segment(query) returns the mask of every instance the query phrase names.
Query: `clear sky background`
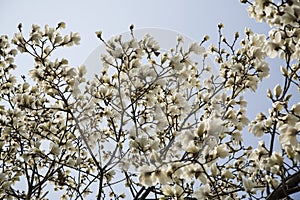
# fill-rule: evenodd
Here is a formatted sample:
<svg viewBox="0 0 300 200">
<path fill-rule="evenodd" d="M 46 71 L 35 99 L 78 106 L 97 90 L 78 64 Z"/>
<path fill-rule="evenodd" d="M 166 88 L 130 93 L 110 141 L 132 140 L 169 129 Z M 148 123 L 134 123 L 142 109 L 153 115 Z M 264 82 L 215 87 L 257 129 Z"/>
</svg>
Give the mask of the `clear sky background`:
<svg viewBox="0 0 300 200">
<path fill-rule="evenodd" d="M 185 1 L 173 0 L 153 0 L 149 1 L 141 0 L 88 0 L 84 1 L 74 0 L 53 0 L 49 1 L 31 0 L 0 0 L 0 35 L 7 35 L 11 38 L 17 30 L 17 25 L 21 22 L 23 23 L 24 31 L 27 34 L 32 24 L 39 24 L 42 28 L 46 23 L 50 26 L 56 26 L 58 22 L 62 21 L 66 22 L 66 33 L 70 31 L 79 32 L 81 36 L 81 45 L 64 49 L 61 56 L 68 58 L 70 65 L 77 66 L 83 64 L 92 51 L 101 44 L 95 35 L 95 31 L 102 30 L 104 38 L 108 39 L 113 35 L 123 33 L 129 30 L 129 25 L 134 24 L 136 29 L 153 27 L 173 30 L 183 34 L 197 41 L 201 41 L 204 35 L 210 35 L 210 42 L 217 43 L 218 30 L 217 26 L 221 21 L 225 26 L 224 33 L 229 39 L 233 39 L 235 31 L 239 31 L 242 36 L 245 27 L 250 27 L 254 32 L 261 33 L 267 33 L 269 29 L 267 24 L 256 23 L 254 19 L 249 19 L 245 4 L 241 4 L 239 0 L 189 0 Z M 272 89 L 278 82 L 275 75 L 274 78 L 267 79 L 259 88 L 258 94 L 252 94 L 249 103 L 249 110 L 255 110 L 251 114 L 251 120 L 259 110 L 265 110 L 271 104 L 266 98 L 266 90 L 269 86 Z M 19 69 L 24 73 L 32 66 L 32 59 L 17 59 Z M 273 73 L 272 67 L 279 69 L 279 66 L 271 66 L 271 73 Z M 263 103 L 263 98 L 265 98 L 266 103 Z"/>
<path fill-rule="evenodd" d="M 99 42 L 95 36 L 95 31 L 102 30 L 104 33 L 104 37 L 108 39 L 110 36 L 128 31 L 131 23 L 135 24 L 136 28 L 154 27 L 174 30 L 184 34 L 198 41 L 200 41 L 205 34 L 210 34 L 212 41 L 216 39 L 217 35 L 217 24 L 221 22 L 225 23 L 225 32 L 229 36 L 233 36 L 235 31 L 243 31 L 245 26 L 250 27 L 255 31 L 260 32 L 265 32 L 268 27 L 264 24 L 257 24 L 253 19 L 249 19 L 246 7 L 237 0 L 191 0 L 187 1 L 169 0 L 153 0 L 149 1 L 141 0 L 112 0 L 108 1 L 100 0 L 73 1 L 69 0 L 53 0 L 49 1 L 29 0 L 24 1 L 10 0 L 0 0 L 0 6 L 1 10 L 0 15 L 0 34 L 6 34 L 12 37 L 12 33 L 17 32 L 17 25 L 22 21 L 24 30 L 28 30 L 32 23 L 43 26 L 47 24 L 51 26 L 56 26 L 59 21 L 66 21 L 68 31 L 80 32 L 82 38 L 81 45 L 65 52 L 72 63 L 78 64 L 83 63 L 91 51 L 99 45 Z"/>
</svg>

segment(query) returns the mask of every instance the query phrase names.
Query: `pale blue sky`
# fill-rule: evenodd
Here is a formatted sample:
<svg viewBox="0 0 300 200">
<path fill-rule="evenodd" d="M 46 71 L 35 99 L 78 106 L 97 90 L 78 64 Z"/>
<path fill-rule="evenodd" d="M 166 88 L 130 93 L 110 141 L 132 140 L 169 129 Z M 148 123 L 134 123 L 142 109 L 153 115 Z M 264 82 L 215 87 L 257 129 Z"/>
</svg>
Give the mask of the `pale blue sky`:
<svg viewBox="0 0 300 200">
<path fill-rule="evenodd" d="M 82 39 L 80 46 L 66 52 L 71 61 L 77 64 L 82 63 L 93 49 L 99 44 L 94 32 L 101 29 L 104 33 L 104 37 L 108 38 L 112 35 L 122 33 L 126 31 L 131 23 L 135 24 L 135 28 L 156 27 L 170 29 L 183 33 L 196 40 L 200 41 L 205 34 L 211 35 L 212 40 L 217 38 L 217 24 L 222 21 L 225 25 L 225 32 L 230 36 L 236 31 L 243 31 L 245 26 L 252 27 L 255 31 L 262 32 L 267 29 L 267 25 L 255 23 L 254 19 L 249 19 L 245 6 L 239 3 L 239 0 L 214 0 L 206 1 L 192 0 L 188 1 L 160 0 L 147 1 L 139 0 L 117 0 L 105 1 L 101 0 L 74 1 L 67 0 L 63 1 L 59 0 L 46 1 L 32 0 L 21 1 L 13 0 L 1 0 L 0 5 L 1 9 L 0 16 L 0 34 L 5 34 L 12 35 L 12 33 L 17 31 L 17 24 L 22 21 L 25 31 L 34 23 L 41 25 L 47 24 L 54 26 L 61 21 L 66 21 L 68 31 L 80 32 Z"/>
</svg>

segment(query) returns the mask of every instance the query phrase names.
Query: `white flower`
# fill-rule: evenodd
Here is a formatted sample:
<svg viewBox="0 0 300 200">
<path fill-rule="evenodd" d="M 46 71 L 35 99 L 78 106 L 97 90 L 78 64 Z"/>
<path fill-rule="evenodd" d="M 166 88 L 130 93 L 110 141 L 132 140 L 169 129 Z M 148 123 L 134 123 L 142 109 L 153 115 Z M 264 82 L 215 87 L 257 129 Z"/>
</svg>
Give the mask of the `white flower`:
<svg viewBox="0 0 300 200">
<path fill-rule="evenodd" d="M 189 142 L 187 146 L 184 147 L 186 147 L 185 150 L 186 152 L 191 153 L 196 153 L 200 150 L 199 145 L 195 145 L 195 142 L 194 144 L 193 140 Z"/>
<path fill-rule="evenodd" d="M 142 42 L 144 43 L 145 47 L 153 51 L 155 51 L 159 50 L 160 47 L 159 46 L 158 42 L 154 40 L 154 38 L 148 34 L 147 33 L 144 37 L 143 41 Z"/>
<path fill-rule="evenodd" d="M 1 172 L 0 175 L 0 183 L 5 182 L 7 180 L 6 175 L 5 173 Z"/>
<path fill-rule="evenodd" d="M 54 154 L 55 155 L 59 155 L 61 151 L 60 147 L 57 145 L 59 144 L 51 143 L 50 148 L 51 148 L 50 153 Z"/>
<path fill-rule="evenodd" d="M 205 48 L 200 46 L 200 45 L 195 42 L 193 43 L 189 46 L 189 48 L 188 52 L 192 52 L 198 55 L 203 54 L 205 52 Z"/>
<path fill-rule="evenodd" d="M 279 128 L 280 134 L 279 136 L 279 140 L 282 145 L 291 145 L 297 147 L 297 146 L 299 143 L 297 138 L 298 130 L 293 127 L 287 124 L 285 124 Z"/>
<path fill-rule="evenodd" d="M 197 131 L 197 136 L 202 137 L 205 132 L 205 124 L 202 120 L 199 124 Z"/>
<path fill-rule="evenodd" d="M 211 169 L 211 176 L 214 177 L 217 175 L 218 171 L 218 169 L 216 163 L 213 163 L 210 169 Z"/>
<path fill-rule="evenodd" d="M 63 39 L 63 43 L 66 44 L 70 44 L 69 43 L 71 39 L 69 35 L 65 35 Z M 67 46 L 68 46 L 69 45 L 67 45 Z"/>
<path fill-rule="evenodd" d="M 174 197 L 178 197 L 184 192 L 182 188 L 183 187 L 181 187 L 178 185 L 171 186 L 169 185 L 163 185 L 162 187 L 162 191 L 164 195 Z"/>
<path fill-rule="evenodd" d="M 170 59 L 171 61 L 170 65 L 177 71 L 179 71 L 183 69 L 184 65 L 185 64 L 181 63 L 182 59 L 183 59 L 181 54 L 177 54 Z"/>
<path fill-rule="evenodd" d="M 278 52 L 279 45 L 273 42 L 269 42 L 266 47 L 265 50 L 267 54 L 270 58 L 275 58 L 277 56 Z"/>
<path fill-rule="evenodd" d="M 53 38 L 55 34 L 55 32 L 56 32 L 54 28 L 50 27 L 48 26 L 50 25 L 45 25 L 45 31 L 44 32 L 47 37 L 48 35 L 49 40 L 52 41 L 53 41 L 54 38 Z"/>
<path fill-rule="evenodd" d="M 81 91 L 79 87 L 79 82 L 76 78 L 75 80 L 72 90 L 73 88 L 72 93 L 74 97 L 78 97 L 81 93 Z"/>
<path fill-rule="evenodd" d="M 183 36 L 178 34 L 177 37 L 177 41 L 180 43 L 184 42 L 184 40 Z"/>
<path fill-rule="evenodd" d="M 141 172 L 139 176 L 139 182 L 143 185 L 148 186 L 152 186 L 156 185 L 156 179 L 153 175 L 155 171 L 156 170 L 154 166 L 144 166 L 140 168 L 141 170 Z"/>
<path fill-rule="evenodd" d="M 280 94 L 281 96 L 282 91 L 281 87 L 278 83 L 274 88 L 273 91 L 275 95 L 276 98 L 279 98 Z"/>
<path fill-rule="evenodd" d="M 217 152 L 217 155 L 221 158 L 227 158 L 225 157 L 229 156 L 229 150 L 226 144 L 222 144 L 220 145 L 216 148 Z"/>
<path fill-rule="evenodd" d="M 222 173 L 222 177 L 228 179 L 233 179 L 236 177 L 227 169 L 225 170 L 223 170 Z"/>
<path fill-rule="evenodd" d="M 153 175 L 156 180 L 154 181 L 157 183 L 165 185 L 166 184 L 171 182 L 172 181 L 170 177 L 167 173 L 166 170 L 162 169 L 157 169 L 154 173 Z"/>
<path fill-rule="evenodd" d="M 177 138 L 179 142 L 185 151 L 189 153 L 194 153 L 198 152 L 201 146 L 195 144 L 194 138 L 196 137 L 196 133 L 192 131 L 185 131 L 181 133 L 178 138 Z"/>
<path fill-rule="evenodd" d="M 60 22 L 59 24 L 58 22 L 57 28 L 63 29 L 66 28 L 66 23 L 64 22 Z"/>
<path fill-rule="evenodd" d="M 247 193 L 248 192 L 252 192 L 250 191 L 254 188 L 255 184 L 252 180 L 253 179 L 246 177 L 248 178 L 244 177 L 243 176 L 242 182 L 244 187 Z"/>
<path fill-rule="evenodd" d="M 205 145 L 204 152 L 203 152 L 205 155 L 210 153 L 214 153 L 216 152 L 211 152 L 212 149 L 217 146 L 219 138 L 217 138 L 214 136 L 210 136 L 206 137 L 204 141 L 206 146 Z"/>
<path fill-rule="evenodd" d="M 265 40 L 265 35 L 261 34 L 255 34 L 251 36 L 250 39 L 250 45 L 254 47 L 261 47 L 265 44 L 266 38 Z"/>
<path fill-rule="evenodd" d="M 66 75 L 67 76 L 71 78 L 72 78 L 77 75 L 76 70 L 74 68 L 70 67 L 64 67 L 63 70 L 65 71 Z"/>
<path fill-rule="evenodd" d="M 37 32 L 33 34 L 32 35 L 30 39 L 32 40 L 34 44 L 40 44 L 40 39 L 41 41 L 42 37 L 41 33 Z"/>
<path fill-rule="evenodd" d="M 62 36 L 61 35 L 57 35 L 55 38 L 54 43 L 56 44 L 60 44 L 63 40 Z"/>
<path fill-rule="evenodd" d="M 206 125 L 207 135 L 210 136 L 214 136 L 218 141 L 219 136 L 224 130 L 224 125 L 223 127 L 224 123 L 223 120 L 219 117 L 214 116 L 206 120 Z"/>
<path fill-rule="evenodd" d="M 238 64 L 234 64 L 232 67 L 232 72 L 236 72 L 241 73 L 241 72 L 243 69 L 244 68 L 242 64 L 240 63 L 236 63 Z"/>
<path fill-rule="evenodd" d="M 264 123 L 262 122 L 256 122 L 255 124 L 251 124 L 249 128 L 249 131 L 253 133 L 254 135 L 255 136 L 260 138 L 261 137 L 264 135 L 264 129 L 265 131 Z"/>
<path fill-rule="evenodd" d="M 78 67 L 78 73 L 79 77 L 83 77 L 87 72 L 86 67 L 84 65 L 80 65 L 82 66 Z"/>
<path fill-rule="evenodd" d="M 163 185 L 161 189 L 162 193 L 167 196 L 173 196 L 174 195 L 173 188 L 169 185 Z"/>
<path fill-rule="evenodd" d="M 246 82 L 246 87 L 250 88 L 251 90 L 251 91 L 255 92 L 257 88 L 259 79 L 255 76 L 250 76 Z"/>
<path fill-rule="evenodd" d="M 270 73 L 269 74 L 270 70 L 269 65 L 267 62 L 263 61 L 259 62 L 258 61 L 256 68 L 256 69 L 258 72 L 259 79 L 262 80 L 264 78 L 265 78 L 269 77 Z"/>
<path fill-rule="evenodd" d="M 123 52 L 121 48 L 119 47 L 118 47 L 113 50 L 109 50 L 109 51 L 112 57 L 113 56 L 115 58 L 122 58 Z"/>
<path fill-rule="evenodd" d="M 81 40 L 79 33 L 71 33 L 70 37 L 71 35 L 71 40 L 77 45 L 81 44 L 80 43 L 80 38 Z"/>
<path fill-rule="evenodd" d="M 195 197 L 199 199 L 208 199 L 209 195 L 211 190 L 209 184 L 205 184 L 205 185 L 199 188 L 200 189 L 195 192 Z"/>
<path fill-rule="evenodd" d="M 176 197 L 178 197 L 184 192 L 183 188 L 178 185 L 175 185 L 173 188 L 174 192 Z"/>
<path fill-rule="evenodd" d="M 292 114 L 293 113 L 296 115 L 300 116 L 300 102 L 298 102 L 298 103 L 293 105 L 291 109 L 292 110 Z"/>
<path fill-rule="evenodd" d="M 271 156 L 270 161 L 271 166 L 272 166 L 276 164 L 280 166 L 282 166 L 283 162 L 283 158 L 281 154 L 280 154 L 276 151 L 274 151 Z"/>
</svg>

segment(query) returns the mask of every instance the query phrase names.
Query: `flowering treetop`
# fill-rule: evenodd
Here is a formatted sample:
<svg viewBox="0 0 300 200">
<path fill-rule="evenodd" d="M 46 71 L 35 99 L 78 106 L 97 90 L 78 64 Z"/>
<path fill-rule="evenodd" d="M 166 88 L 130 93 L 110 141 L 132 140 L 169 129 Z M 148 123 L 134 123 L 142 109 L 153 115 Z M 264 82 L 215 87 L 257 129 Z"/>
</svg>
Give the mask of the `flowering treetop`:
<svg viewBox="0 0 300 200">
<path fill-rule="evenodd" d="M 53 58 L 53 53 L 56 49 L 79 44 L 80 38 L 79 33 L 61 34 L 61 29 L 65 28 L 65 23 L 60 23 L 55 27 L 33 25 L 28 36 L 24 36 L 21 24 L 18 32 L 10 43 L 6 35 L 0 37 L 0 93 L 1 97 L 0 118 L 0 196 L 7 199 L 47 199 L 55 191 L 60 191 L 61 199 L 81 199 L 93 197 L 99 199 L 240 199 L 283 198 L 298 191 L 300 151 L 298 136 L 300 128 L 300 102 L 293 103 L 291 99 L 300 95 L 291 93 L 292 87 L 299 88 L 300 5 L 298 1 L 281 1 L 277 3 L 267 0 L 241 1 L 249 4 L 250 16 L 270 24 L 270 32 L 266 35 L 254 33 L 246 27 L 244 34 L 235 33 L 233 41 L 229 41 L 223 34 L 223 24 L 218 24 L 219 40 L 216 46 L 212 44 L 206 49 L 209 37 L 205 36 L 199 43 L 191 43 L 187 49 L 183 48 L 184 40 L 178 35 L 176 46 L 168 51 L 162 51 L 157 41 L 148 33 L 142 40 L 134 37 L 134 27 L 130 25 L 131 39 L 125 41 L 120 35 L 105 41 L 101 31 L 96 32 L 96 36 L 106 47 L 106 53 L 99 58 L 103 66 L 100 73 L 91 80 L 85 78 L 86 66 L 70 67 L 66 58 L 58 59 Z M 251 121 L 247 118 L 247 100 L 243 96 L 246 91 L 256 92 L 259 83 L 269 76 L 269 64 L 266 58 L 276 58 L 286 61 L 283 66 L 278 67 L 282 74 L 283 84 L 278 84 L 266 94 L 272 103 L 268 113 L 258 112 L 256 118 Z M 15 68 L 14 59 L 16 52 L 30 54 L 34 60 L 34 66 L 20 83 L 13 74 Z M 246 127 L 255 136 L 263 139 L 255 146 L 250 146 L 243 140 Z M 211 68 L 206 61 L 209 55 L 214 56 L 219 69 L 219 74 L 211 74 Z M 201 62 L 194 61 L 192 56 L 200 56 Z M 280 148 L 275 148 L 275 142 L 280 142 Z M 11 48 L 11 43 L 15 45 L 18 49 Z"/>
</svg>

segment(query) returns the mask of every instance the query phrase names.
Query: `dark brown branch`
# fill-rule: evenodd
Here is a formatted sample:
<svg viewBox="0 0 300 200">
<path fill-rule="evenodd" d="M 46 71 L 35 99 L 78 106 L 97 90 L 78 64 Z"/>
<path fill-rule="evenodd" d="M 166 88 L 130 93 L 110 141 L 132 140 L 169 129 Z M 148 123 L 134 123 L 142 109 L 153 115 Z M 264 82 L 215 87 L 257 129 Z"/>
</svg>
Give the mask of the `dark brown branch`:
<svg viewBox="0 0 300 200">
<path fill-rule="evenodd" d="M 298 172 L 290 176 L 286 179 L 285 184 L 281 183 L 271 194 L 267 196 L 266 200 L 276 200 L 281 199 L 287 197 L 287 196 L 295 193 L 300 192 L 300 186 L 299 188 L 300 180 L 300 171 L 298 171 Z"/>
</svg>

